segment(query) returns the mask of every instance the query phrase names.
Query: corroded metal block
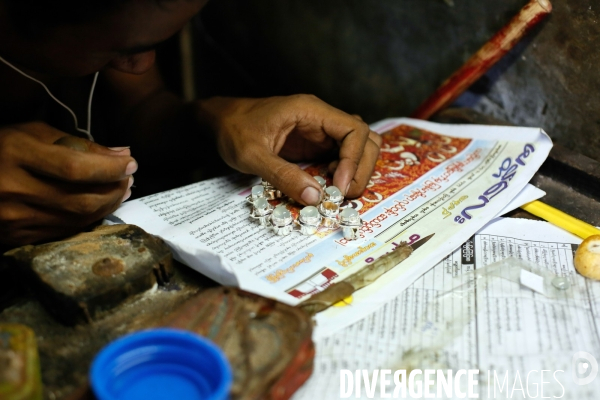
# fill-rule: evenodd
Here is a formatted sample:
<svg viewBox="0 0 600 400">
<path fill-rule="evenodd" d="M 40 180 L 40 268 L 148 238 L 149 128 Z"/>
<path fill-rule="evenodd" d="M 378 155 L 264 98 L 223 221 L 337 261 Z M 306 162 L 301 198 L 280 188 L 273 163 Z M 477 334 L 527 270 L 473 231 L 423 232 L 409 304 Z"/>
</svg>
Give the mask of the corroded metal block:
<svg viewBox="0 0 600 400">
<path fill-rule="evenodd" d="M 131 225 L 115 225 L 111 226 L 101 226 L 90 232 L 82 233 L 61 241 L 35 246 L 25 246 L 5 253 L 5 259 L 13 268 L 17 268 L 24 272 L 23 279 L 27 279 L 27 284 L 34 287 L 34 291 L 44 306 L 63 323 L 70 325 L 80 322 L 89 322 L 98 317 L 102 311 L 111 309 L 130 296 L 167 282 L 173 271 L 172 255 L 167 245 L 160 239 L 147 233 L 137 226 Z"/>
</svg>

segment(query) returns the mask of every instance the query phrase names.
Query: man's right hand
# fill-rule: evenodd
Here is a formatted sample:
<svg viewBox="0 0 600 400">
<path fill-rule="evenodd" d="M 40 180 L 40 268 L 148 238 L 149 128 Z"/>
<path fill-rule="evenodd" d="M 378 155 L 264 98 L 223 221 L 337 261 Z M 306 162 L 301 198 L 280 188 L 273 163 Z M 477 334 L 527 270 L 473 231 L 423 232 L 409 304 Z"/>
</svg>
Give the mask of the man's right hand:
<svg viewBox="0 0 600 400">
<path fill-rule="evenodd" d="M 114 211 L 131 193 L 130 188 L 133 182 L 132 174 L 137 171 L 137 164 L 127 148 L 110 149 L 86 140 L 86 152 L 54 144 L 58 140 L 68 135 L 42 122 L 33 122 L 0 127 L 0 246 L 12 247 L 46 241 L 75 234 Z"/>
</svg>

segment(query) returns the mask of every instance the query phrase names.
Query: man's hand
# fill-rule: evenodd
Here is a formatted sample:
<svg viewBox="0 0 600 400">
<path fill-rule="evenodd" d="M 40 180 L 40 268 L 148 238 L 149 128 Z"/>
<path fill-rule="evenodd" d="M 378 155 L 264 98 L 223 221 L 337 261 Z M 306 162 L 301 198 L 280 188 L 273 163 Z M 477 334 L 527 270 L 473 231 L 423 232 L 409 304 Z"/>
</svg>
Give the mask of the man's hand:
<svg viewBox="0 0 600 400">
<path fill-rule="evenodd" d="M 129 149 L 110 149 L 88 141 L 77 149 L 53 144 L 68 135 L 40 122 L 0 127 L 0 245 L 13 247 L 62 237 L 76 233 L 114 211 L 130 194 L 130 188 L 133 182 L 132 174 L 137 170 L 137 163 L 130 155 Z"/>
<path fill-rule="evenodd" d="M 253 99 L 214 98 L 201 103 L 203 110 L 213 116 L 212 124 L 216 131 L 219 151 L 224 160 L 232 167 L 242 172 L 259 175 L 286 194 L 302 204 L 316 205 L 321 198 L 322 190 L 313 178 L 292 162 L 307 161 L 326 155 L 339 148 L 338 159 L 330 164 L 330 169 L 335 169 L 333 183 L 348 197 L 357 197 L 362 193 L 372 174 L 379 152 L 381 137 L 375 133 L 358 117 L 347 114 L 310 95 L 295 95 L 297 96 Z"/>
</svg>

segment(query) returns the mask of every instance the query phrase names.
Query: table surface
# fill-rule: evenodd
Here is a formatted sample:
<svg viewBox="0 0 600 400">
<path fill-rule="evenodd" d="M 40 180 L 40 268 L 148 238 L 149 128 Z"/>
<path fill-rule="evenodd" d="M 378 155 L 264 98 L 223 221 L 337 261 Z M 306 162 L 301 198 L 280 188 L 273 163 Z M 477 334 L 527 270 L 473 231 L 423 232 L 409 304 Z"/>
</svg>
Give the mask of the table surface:
<svg viewBox="0 0 600 400">
<path fill-rule="evenodd" d="M 175 275 L 168 287 L 149 291 L 128 299 L 107 316 L 92 324 L 67 327 L 55 321 L 30 293 L 21 293 L 2 308 L 2 302 L 0 298 L 0 323 L 21 323 L 32 327 L 36 332 L 42 369 L 45 399 L 64 399 L 85 384 L 90 363 L 94 356 L 105 344 L 127 333 L 157 325 L 168 314 L 193 295 L 204 289 L 215 286 L 214 282 L 184 266 L 177 264 Z M 544 202 L 596 226 L 600 225 L 600 163 L 556 145 L 548 159 L 531 182 L 547 193 Z M 502 124 L 501 121 L 494 120 L 468 110 L 455 109 L 441 114 L 436 120 L 443 122 Z M 507 216 L 538 219 L 524 211 L 518 209 Z"/>
</svg>

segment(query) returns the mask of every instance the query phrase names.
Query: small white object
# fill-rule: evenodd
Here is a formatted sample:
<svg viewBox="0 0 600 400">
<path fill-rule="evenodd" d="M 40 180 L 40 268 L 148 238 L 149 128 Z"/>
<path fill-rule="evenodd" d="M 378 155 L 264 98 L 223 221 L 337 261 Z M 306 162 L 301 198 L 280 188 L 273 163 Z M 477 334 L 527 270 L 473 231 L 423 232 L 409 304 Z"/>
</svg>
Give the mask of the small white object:
<svg viewBox="0 0 600 400">
<path fill-rule="evenodd" d="M 323 189 L 324 191 L 326 188 L 326 181 L 323 177 L 319 176 L 314 176 L 314 178 L 319 184 Z"/>
<path fill-rule="evenodd" d="M 559 290 L 568 290 L 571 286 L 569 281 L 567 278 L 558 276 L 554 278 L 553 278 L 551 282 L 554 287 Z"/>
<path fill-rule="evenodd" d="M 247 201 L 252 204 L 258 199 L 261 198 L 265 198 L 265 191 L 264 186 L 260 185 L 257 185 L 252 187 L 251 194 L 247 197 Z"/>
<path fill-rule="evenodd" d="M 338 205 L 342 203 L 344 199 L 344 197 L 341 191 L 335 186 L 330 186 L 325 189 L 325 192 L 324 201 L 327 201 L 332 202 L 338 204 Z"/>
<path fill-rule="evenodd" d="M 350 207 L 346 207 L 340 214 L 339 218 L 340 222 L 340 226 L 342 227 L 343 235 L 346 240 L 355 240 L 359 238 L 359 230 L 362 225 L 362 221 L 357 211 Z"/>
<path fill-rule="evenodd" d="M 293 229 L 293 220 L 292 215 L 285 205 L 278 205 L 273 212 L 271 216 L 272 230 L 278 235 L 285 236 L 291 233 Z"/>
<path fill-rule="evenodd" d="M 277 208 L 276 206 L 272 215 L 272 219 L 278 223 L 276 224 L 287 224 L 290 219 L 291 221 L 292 217 L 292 216 L 290 212 L 286 207 L 285 205 L 278 205 Z"/>
<path fill-rule="evenodd" d="M 340 222 L 343 224 L 360 224 L 361 220 L 358 213 L 354 208 L 348 207 L 344 209 L 343 209 L 341 213 L 340 214 Z"/>
<path fill-rule="evenodd" d="M 253 206 L 251 214 L 251 218 L 257 219 L 262 226 L 270 226 L 270 217 L 273 212 L 273 208 L 268 201 L 264 198 L 258 198 L 253 202 Z"/>
<path fill-rule="evenodd" d="M 528 271 L 524 269 L 521 269 L 520 279 L 520 283 L 524 286 L 530 288 L 530 289 L 543 295 L 545 295 L 544 288 L 544 278 L 541 276 Z"/>
<path fill-rule="evenodd" d="M 261 185 L 257 185 L 252 187 L 252 196 L 258 197 L 262 197 L 264 194 L 264 187 Z"/>
<path fill-rule="evenodd" d="M 306 206 L 300 211 L 299 216 L 298 223 L 300 226 L 300 232 L 305 235 L 311 235 L 316 233 L 321 222 L 322 218 L 317 208 L 313 206 Z"/>
</svg>

